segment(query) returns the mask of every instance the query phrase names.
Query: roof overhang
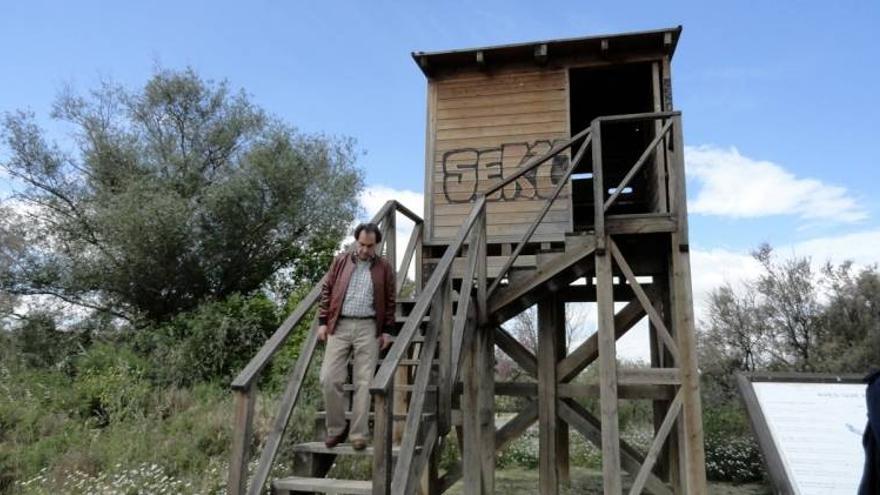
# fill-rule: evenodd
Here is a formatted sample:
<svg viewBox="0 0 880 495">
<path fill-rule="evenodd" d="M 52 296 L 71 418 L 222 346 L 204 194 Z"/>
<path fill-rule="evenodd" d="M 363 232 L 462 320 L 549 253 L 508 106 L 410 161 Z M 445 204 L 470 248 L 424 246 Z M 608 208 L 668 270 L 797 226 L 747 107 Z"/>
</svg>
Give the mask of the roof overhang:
<svg viewBox="0 0 880 495">
<path fill-rule="evenodd" d="M 482 70 L 490 65 L 494 67 L 532 61 L 540 66 L 557 59 L 575 59 L 583 57 L 596 57 L 603 58 L 656 53 L 672 57 L 682 30 L 681 25 L 673 28 L 634 32 L 532 42 L 435 52 L 413 52 L 412 57 L 426 76 L 431 77 L 435 72 L 451 69 L 471 69 Z"/>
</svg>

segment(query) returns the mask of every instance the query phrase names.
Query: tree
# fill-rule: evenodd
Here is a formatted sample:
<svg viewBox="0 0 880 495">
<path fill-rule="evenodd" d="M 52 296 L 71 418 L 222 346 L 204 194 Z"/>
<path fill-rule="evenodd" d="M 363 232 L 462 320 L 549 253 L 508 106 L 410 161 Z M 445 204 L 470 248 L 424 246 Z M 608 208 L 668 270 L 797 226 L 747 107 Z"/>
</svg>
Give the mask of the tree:
<svg viewBox="0 0 880 495">
<path fill-rule="evenodd" d="M 732 391 L 732 381 L 728 380 L 733 372 L 775 369 L 798 371 L 865 372 L 871 367 L 880 365 L 880 275 L 875 264 L 856 271 L 850 261 L 837 266 L 827 263 L 818 275 L 813 269 L 809 258 L 793 257 L 779 262 L 768 245 L 762 245 L 753 254 L 762 265 L 763 273 L 755 280 L 743 283 L 741 288 L 735 289 L 728 284 L 713 291 L 710 296 L 707 324 L 700 339 L 700 358 L 705 374 L 727 380 Z"/>
<path fill-rule="evenodd" d="M 21 227 L 20 218 L 9 205 L 0 204 L 0 273 L 5 273 L 11 270 L 24 251 L 27 244 L 26 234 Z M 0 291 L 0 329 L 3 328 L 5 318 L 11 315 L 15 316 L 16 307 L 19 302 L 15 296 L 4 291 Z"/>
<path fill-rule="evenodd" d="M 20 111 L 4 115 L 1 133 L 10 158 L 0 164 L 22 187 L 15 196 L 33 212 L 27 226 L 35 241 L 14 264 L 0 272 L 0 290 L 19 295 L 51 295 L 68 302 L 130 319 L 142 317 L 161 322 L 206 300 L 255 291 L 279 273 L 314 281 L 328 262 L 332 252 L 359 209 L 356 197 L 362 186 L 362 175 L 356 167 L 352 140 L 302 134 L 253 104 L 243 92 L 231 93 L 227 83 L 207 82 L 191 70 L 157 72 L 140 91 L 129 91 L 108 83 L 82 97 L 66 90 L 57 99 L 51 116 L 72 126 L 75 149 L 69 152 L 49 142 L 31 114 Z"/>
<path fill-rule="evenodd" d="M 827 263 L 822 271 L 829 284 L 828 301 L 823 312 L 823 324 L 827 331 L 823 336 L 820 346 L 822 361 L 821 368 L 829 371 L 863 373 L 873 367 L 880 367 L 880 276 L 876 265 L 865 267 L 855 272 L 852 263 L 846 262 L 837 267 Z"/>
<path fill-rule="evenodd" d="M 819 359 L 814 354 L 823 336 L 822 332 L 823 328 L 821 318 L 822 308 L 819 302 L 819 288 L 808 257 L 796 257 L 777 263 L 773 257 L 772 248 L 764 243 L 752 254 L 763 266 L 765 273 L 758 278 L 755 288 L 765 302 L 760 305 L 759 316 L 770 330 L 771 343 L 769 349 L 782 349 L 784 362 L 798 370 L 814 370 Z"/>
</svg>

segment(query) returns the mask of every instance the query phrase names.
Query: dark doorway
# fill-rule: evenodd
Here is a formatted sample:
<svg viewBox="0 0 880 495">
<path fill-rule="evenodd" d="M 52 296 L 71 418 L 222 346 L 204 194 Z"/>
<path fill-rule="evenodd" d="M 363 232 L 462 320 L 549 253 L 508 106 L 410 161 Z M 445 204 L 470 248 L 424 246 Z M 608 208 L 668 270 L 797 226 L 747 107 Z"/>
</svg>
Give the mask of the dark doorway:
<svg viewBox="0 0 880 495">
<path fill-rule="evenodd" d="M 584 68 L 570 69 L 569 73 L 571 134 L 573 135 L 588 127 L 594 118 L 602 116 L 653 112 L 654 102 L 651 63 L 633 63 L 594 68 Z M 640 156 L 653 137 L 655 123 L 647 121 L 634 123 L 607 123 L 602 125 L 602 151 L 604 194 L 606 198 Z M 577 230 L 589 229 L 593 223 L 593 204 L 592 157 L 588 152 L 576 170 L 572 183 L 574 224 Z M 643 167 L 641 172 L 621 194 L 608 213 L 613 214 L 632 213 L 646 211 L 650 191 L 648 190 L 650 167 Z"/>
</svg>

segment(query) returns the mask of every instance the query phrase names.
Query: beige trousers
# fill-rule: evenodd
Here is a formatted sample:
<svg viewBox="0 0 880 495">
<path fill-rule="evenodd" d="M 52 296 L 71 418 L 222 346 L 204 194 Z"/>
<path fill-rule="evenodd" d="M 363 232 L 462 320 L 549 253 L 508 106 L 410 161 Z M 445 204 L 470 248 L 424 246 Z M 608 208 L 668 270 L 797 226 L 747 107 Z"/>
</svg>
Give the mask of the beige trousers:
<svg viewBox="0 0 880 495">
<path fill-rule="evenodd" d="M 374 319 L 351 319 L 341 318 L 337 323 L 334 333 L 328 337 L 323 362 L 319 373 L 325 401 L 327 435 L 334 436 L 341 434 L 346 426 L 345 414 L 347 402 L 343 387 L 347 377 L 347 366 L 349 354 L 353 354 L 353 381 L 355 388 L 352 406 L 352 420 L 349 435 L 350 440 L 362 439 L 366 440 L 370 434 L 368 421 L 371 402 L 369 386 L 374 375 L 378 353 L 378 341 L 376 335 L 376 324 Z"/>
</svg>

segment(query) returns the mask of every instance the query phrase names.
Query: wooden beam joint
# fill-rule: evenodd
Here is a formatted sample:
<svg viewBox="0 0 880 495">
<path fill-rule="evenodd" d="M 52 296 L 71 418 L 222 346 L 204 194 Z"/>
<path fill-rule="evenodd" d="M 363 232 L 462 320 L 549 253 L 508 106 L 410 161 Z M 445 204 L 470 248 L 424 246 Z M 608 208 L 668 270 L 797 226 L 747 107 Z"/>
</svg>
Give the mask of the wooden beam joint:
<svg viewBox="0 0 880 495">
<path fill-rule="evenodd" d="M 540 44 L 535 46 L 534 51 L 534 58 L 537 65 L 541 66 L 545 66 L 548 61 L 548 49 L 547 44 Z"/>
<path fill-rule="evenodd" d="M 476 63 L 480 70 L 485 70 L 486 68 L 486 61 L 484 52 L 481 50 L 476 52 L 475 57 Z"/>
</svg>

